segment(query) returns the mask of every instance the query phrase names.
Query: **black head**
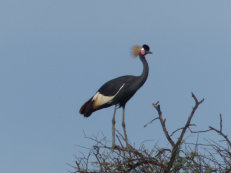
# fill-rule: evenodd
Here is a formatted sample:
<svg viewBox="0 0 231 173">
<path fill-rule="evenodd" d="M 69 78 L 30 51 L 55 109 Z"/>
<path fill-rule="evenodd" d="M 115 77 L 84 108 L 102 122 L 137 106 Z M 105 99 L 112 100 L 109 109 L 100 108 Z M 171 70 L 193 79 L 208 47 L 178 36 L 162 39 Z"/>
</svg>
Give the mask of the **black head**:
<svg viewBox="0 0 231 173">
<path fill-rule="evenodd" d="M 143 47 L 145 51 L 149 51 L 150 49 L 148 45 L 145 44 L 141 47 Z"/>
<path fill-rule="evenodd" d="M 149 54 L 153 54 L 152 53 L 150 50 L 149 46 L 146 44 L 145 44 L 142 46 L 141 55 L 143 52 L 143 55 Z M 145 51 L 142 52 L 143 49 Z"/>
<path fill-rule="evenodd" d="M 132 49 L 132 55 L 135 57 L 140 56 L 138 55 L 145 56 L 147 54 L 152 54 L 152 52 L 150 50 L 149 46 L 145 44 L 142 46 L 142 47 L 138 45 L 135 45 Z"/>
</svg>

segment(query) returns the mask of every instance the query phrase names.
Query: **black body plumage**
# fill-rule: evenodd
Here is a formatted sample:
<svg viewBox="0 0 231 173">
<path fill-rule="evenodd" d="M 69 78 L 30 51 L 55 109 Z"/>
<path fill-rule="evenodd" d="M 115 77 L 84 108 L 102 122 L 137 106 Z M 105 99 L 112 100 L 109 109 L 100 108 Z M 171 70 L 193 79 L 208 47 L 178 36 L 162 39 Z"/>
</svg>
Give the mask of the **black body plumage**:
<svg viewBox="0 0 231 173">
<path fill-rule="evenodd" d="M 136 92 L 145 82 L 147 78 L 149 70 L 148 64 L 146 60 L 145 55 L 152 52 L 149 52 L 149 48 L 147 45 L 143 45 L 143 49 L 146 50 L 144 54 L 140 53 L 139 55 L 139 59 L 140 59 L 143 65 L 143 71 L 141 75 L 139 76 L 130 76 L 132 75 L 123 76 L 113 79 L 107 82 L 103 85 L 100 88 L 97 92 L 98 95 L 96 95 L 91 98 L 81 107 L 80 112 L 82 114 L 86 117 L 90 117 L 91 113 L 97 110 L 108 107 L 114 105 L 118 105 L 121 107 L 125 107 L 125 106 L 127 102 Z M 97 99 L 99 96 L 101 100 L 103 100 L 101 106 L 100 104 L 101 102 L 99 101 L 96 103 L 100 105 L 94 105 Z M 107 97 L 109 99 L 110 100 L 104 103 L 104 99 L 105 101 Z M 112 98 L 111 101 L 109 98 Z"/>
</svg>

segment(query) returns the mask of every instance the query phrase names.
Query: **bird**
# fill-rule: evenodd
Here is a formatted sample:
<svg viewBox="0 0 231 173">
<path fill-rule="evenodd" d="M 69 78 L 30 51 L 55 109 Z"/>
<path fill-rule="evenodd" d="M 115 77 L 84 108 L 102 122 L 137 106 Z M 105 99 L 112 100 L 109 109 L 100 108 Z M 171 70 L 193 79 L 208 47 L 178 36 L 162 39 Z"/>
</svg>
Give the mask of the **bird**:
<svg viewBox="0 0 231 173">
<path fill-rule="evenodd" d="M 112 121 L 112 147 L 116 147 L 115 140 L 115 121 L 116 109 L 121 107 L 123 108 L 122 115 L 122 125 L 124 133 L 124 137 L 126 145 L 126 147 L 129 147 L 128 139 L 126 131 L 125 122 L 125 105 L 137 91 L 143 85 L 147 79 L 149 71 L 149 68 L 148 63 L 146 59 L 146 55 L 151 54 L 152 54 L 148 45 L 146 44 L 141 45 L 143 46 L 137 45 L 133 46 L 132 50 L 131 54 L 132 52 L 133 57 L 139 57 L 143 65 L 143 70 L 141 75 L 139 76 L 128 75 L 119 77 L 111 80 L 102 85 L 95 94 L 89 100 L 84 103 L 80 109 L 80 114 L 83 114 L 84 117 L 88 117 L 94 112 L 101 109 L 109 107 L 114 105 L 114 111 Z"/>
</svg>

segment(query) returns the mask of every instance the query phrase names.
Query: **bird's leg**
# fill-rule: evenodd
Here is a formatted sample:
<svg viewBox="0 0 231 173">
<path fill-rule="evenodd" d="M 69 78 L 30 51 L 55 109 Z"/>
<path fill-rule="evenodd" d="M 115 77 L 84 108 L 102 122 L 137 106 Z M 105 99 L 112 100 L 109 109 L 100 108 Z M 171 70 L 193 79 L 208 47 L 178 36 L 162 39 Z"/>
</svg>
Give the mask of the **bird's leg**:
<svg viewBox="0 0 231 173">
<path fill-rule="evenodd" d="M 126 147 L 129 148 L 128 140 L 126 131 L 125 120 L 125 106 L 123 106 L 123 111 L 122 124 L 123 129 L 124 133 L 125 140 L 126 144 Z"/>
<path fill-rule="evenodd" d="M 113 147 L 117 146 L 115 144 L 115 125 L 116 121 L 115 123 L 115 117 L 117 106 L 116 104 L 115 106 L 113 115 L 112 124 L 112 136 L 113 140 L 112 143 L 112 147 Z"/>
</svg>

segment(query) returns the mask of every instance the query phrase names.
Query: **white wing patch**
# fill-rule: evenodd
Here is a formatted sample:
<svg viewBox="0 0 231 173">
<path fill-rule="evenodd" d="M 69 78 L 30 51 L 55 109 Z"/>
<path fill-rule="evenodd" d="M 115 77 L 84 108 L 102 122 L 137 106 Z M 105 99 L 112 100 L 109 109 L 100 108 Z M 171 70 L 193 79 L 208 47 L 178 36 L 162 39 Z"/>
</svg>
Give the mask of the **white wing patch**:
<svg viewBox="0 0 231 173">
<path fill-rule="evenodd" d="M 105 96 L 103 95 L 99 92 L 96 93 L 92 99 L 93 103 L 93 108 L 97 108 L 102 105 L 106 103 L 110 103 L 117 94 L 118 94 L 120 90 L 124 87 L 125 83 L 119 88 L 119 89 L 115 95 L 111 96 Z"/>
</svg>

